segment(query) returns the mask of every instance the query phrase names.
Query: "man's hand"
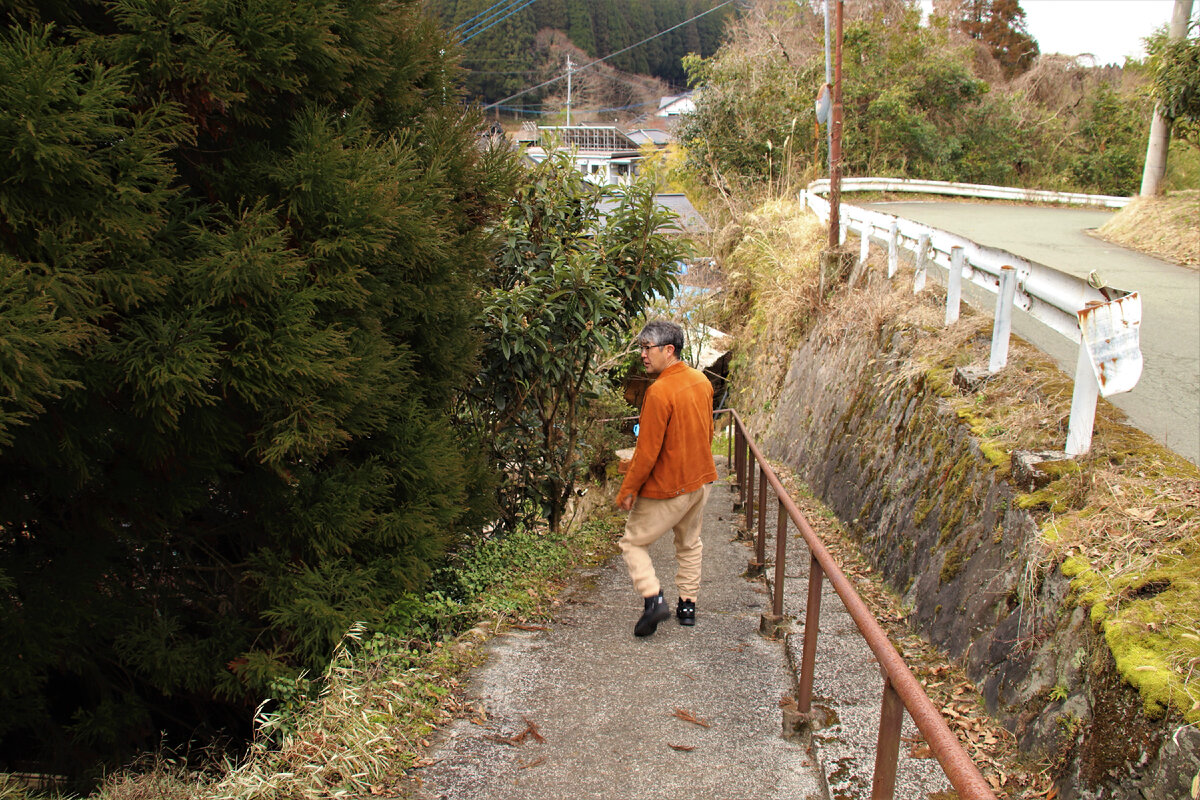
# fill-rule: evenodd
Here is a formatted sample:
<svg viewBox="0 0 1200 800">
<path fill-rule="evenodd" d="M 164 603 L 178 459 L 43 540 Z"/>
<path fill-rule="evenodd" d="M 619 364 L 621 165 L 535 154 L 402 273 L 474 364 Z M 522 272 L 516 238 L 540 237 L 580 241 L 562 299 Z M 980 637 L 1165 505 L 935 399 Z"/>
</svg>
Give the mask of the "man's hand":
<svg viewBox="0 0 1200 800">
<path fill-rule="evenodd" d="M 634 494 L 628 494 L 618 501 L 617 505 L 621 510 L 630 511 L 634 502 Z"/>
</svg>

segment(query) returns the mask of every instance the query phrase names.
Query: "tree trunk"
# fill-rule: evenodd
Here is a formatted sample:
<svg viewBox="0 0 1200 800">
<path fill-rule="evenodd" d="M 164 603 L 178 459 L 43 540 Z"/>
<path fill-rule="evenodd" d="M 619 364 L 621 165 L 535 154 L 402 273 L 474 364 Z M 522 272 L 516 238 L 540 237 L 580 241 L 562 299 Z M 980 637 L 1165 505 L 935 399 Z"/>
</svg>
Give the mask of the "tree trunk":
<svg viewBox="0 0 1200 800">
<path fill-rule="evenodd" d="M 1163 193 L 1163 179 L 1165 175 L 1172 122 L 1163 116 L 1160 104 L 1156 104 L 1149 137 L 1140 195 L 1145 196 L 1154 196 Z M 1168 36 L 1170 40 L 1179 40 L 1185 36 L 1193 5 L 1193 0 L 1175 0 Z"/>
</svg>

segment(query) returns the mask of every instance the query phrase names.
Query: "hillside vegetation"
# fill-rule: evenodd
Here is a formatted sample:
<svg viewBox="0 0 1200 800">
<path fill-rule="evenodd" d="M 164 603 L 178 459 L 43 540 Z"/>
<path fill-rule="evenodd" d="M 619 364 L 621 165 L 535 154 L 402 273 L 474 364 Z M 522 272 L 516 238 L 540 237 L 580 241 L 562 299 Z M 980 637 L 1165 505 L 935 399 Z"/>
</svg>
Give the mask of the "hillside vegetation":
<svg viewBox="0 0 1200 800">
<path fill-rule="evenodd" d="M 905 3 L 877 0 L 847 5 L 844 39 L 844 174 L 939 179 L 1129 195 L 1138 190 L 1149 122 L 1144 91 L 1150 80 L 1143 65 L 1094 69 L 1061 56 L 1045 56 L 1024 65 L 999 63 L 986 43 L 967 34 L 962 18 L 937 14 L 923 27 L 919 10 Z M 782 189 L 826 173 L 824 131 L 816 131 L 813 98 L 824 79 L 823 26 L 820 16 L 802 4 L 759 2 L 731 23 L 728 40 L 713 58 L 689 57 L 686 64 L 698 92 L 698 109 L 679 130 L 691 172 L 728 197 Z"/>
<path fill-rule="evenodd" d="M 574 55 L 574 68 L 617 53 L 607 64 L 627 74 L 603 87 L 595 85 L 590 71 L 575 77 L 576 108 L 610 107 L 608 113 L 645 113 L 654 107 L 624 108 L 632 98 L 622 83 L 644 76 L 657 79 L 663 88 L 682 87 L 687 79 L 680 60 L 689 53 L 712 55 L 720 43 L 724 21 L 732 15 L 732 8 L 719 9 L 685 25 L 680 24 L 718 5 L 717 0 L 541 0 L 535 3 L 498 5 L 489 0 L 445 0 L 428 5 L 446 29 L 458 33 L 466 89 L 470 98 L 489 104 L 566 73 L 565 53 Z M 527 109 L 533 114 L 558 113 L 565 98 L 565 81 L 514 100 L 504 111 Z M 556 31 L 570 43 L 569 47 L 550 32 Z"/>
</svg>

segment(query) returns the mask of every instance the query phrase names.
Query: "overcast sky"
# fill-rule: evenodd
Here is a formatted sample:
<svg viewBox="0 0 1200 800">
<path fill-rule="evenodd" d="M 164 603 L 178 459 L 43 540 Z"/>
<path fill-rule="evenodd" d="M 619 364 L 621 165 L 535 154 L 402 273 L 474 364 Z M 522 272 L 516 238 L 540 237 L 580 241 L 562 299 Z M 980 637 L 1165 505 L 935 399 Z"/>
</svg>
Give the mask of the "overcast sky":
<svg viewBox="0 0 1200 800">
<path fill-rule="evenodd" d="M 1077 55 L 1090 52 L 1095 55 L 1098 64 L 1123 63 L 1126 56 L 1143 57 L 1145 53 L 1142 39 L 1159 27 L 1169 23 L 1175 0 L 1021 0 L 1021 7 L 1025 10 L 1028 30 L 1037 41 L 1042 52 Z"/>
<path fill-rule="evenodd" d="M 1126 56 L 1141 57 L 1145 55 L 1142 39 L 1159 27 L 1169 23 L 1175 0 L 1019 0 L 1026 13 L 1028 31 L 1037 40 L 1042 53 L 1061 53 L 1069 55 L 1094 54 L 1097 64 L 1123 64 Z M 928 10 L 932 5 L 931 0 L 922 0 L 922 6 Z M 1193 11 L 1194 16 L 1200 9 L 1200 0 L 1195 1 Z"/>
</svg>

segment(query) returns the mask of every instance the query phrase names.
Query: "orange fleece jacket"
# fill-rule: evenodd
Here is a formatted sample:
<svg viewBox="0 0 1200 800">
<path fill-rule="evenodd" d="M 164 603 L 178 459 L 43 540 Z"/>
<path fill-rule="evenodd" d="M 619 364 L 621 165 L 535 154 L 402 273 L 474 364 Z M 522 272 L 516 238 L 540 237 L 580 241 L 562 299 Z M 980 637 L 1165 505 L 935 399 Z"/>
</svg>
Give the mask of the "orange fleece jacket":
<svg viewBox="0 0 1200 800">
<path fill-rule="evenodd" d="M 713 432 L 712 406 L 713 392 L 711 384 L 704 374 L 679 361 L 666 368 L 646 391 L 639 419 L 639 433 L 634 455 L 617 497 L 618 504 L 628 495 L 665 499 L 688 493 L 716 480 L 717 474 L 711 451 Z"/>
</svg>

